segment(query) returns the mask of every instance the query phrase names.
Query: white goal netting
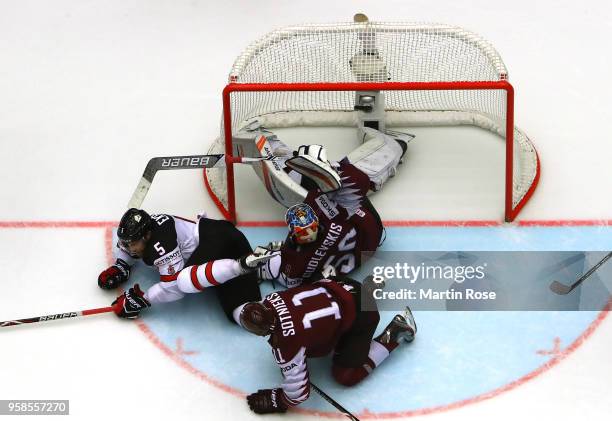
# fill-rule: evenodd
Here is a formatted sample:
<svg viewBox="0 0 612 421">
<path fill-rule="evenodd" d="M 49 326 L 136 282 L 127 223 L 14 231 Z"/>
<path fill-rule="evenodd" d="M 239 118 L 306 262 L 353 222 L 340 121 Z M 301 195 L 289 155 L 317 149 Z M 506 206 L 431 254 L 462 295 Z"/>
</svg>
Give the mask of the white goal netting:
<svg viewBox="0 0 612 421">
<path fill-rule="evenodd" d="M 292 26 L 271 32 L 249 46 L 235 61 L 229 77 L 230 85 L 250 85 L 249 92 L 231 92 L 229 109 L 224 112 L 231 115 L 231 126 L 234 133 L 256 118 L 268 128 L 306 126 L 356 126 L 355 90 L 275 90 L 257 90 L 271 84 L 321 84 L 359 82 L 368 90 L 368 83 L 412 82 L 406 89 L 381 90 L 385 97 L 385 120 L 387 128 L 416 126 L 473 125 L 490 131 L 505 139 L 507 123 L 513 121 L 512 111 L 508 106 L 507 72 L 501 57 L 489 43 L 474 33 L 455 27 L 440 24 L 384 23 L 354 23 Z M 526 201 L 537 183 L 539 164 L 534 146 L 523 132 L 514 127 L 512 135 L 512 171 L 506 182 L 512 197 L 506 205 L 506 219 L 511 221 Z M 228 179 L 221 171 L 209 170 L 206 175 L 210 190 L 227 209 Z M 210 153 L 224 153 L 226 140 L 222 126 L 220 136 L 210 149 Z M 499 84 L 499 89 L 491 88 L 491 82 Z M 450 82 L 448 86 L 435 85 Z"/>
</svg>

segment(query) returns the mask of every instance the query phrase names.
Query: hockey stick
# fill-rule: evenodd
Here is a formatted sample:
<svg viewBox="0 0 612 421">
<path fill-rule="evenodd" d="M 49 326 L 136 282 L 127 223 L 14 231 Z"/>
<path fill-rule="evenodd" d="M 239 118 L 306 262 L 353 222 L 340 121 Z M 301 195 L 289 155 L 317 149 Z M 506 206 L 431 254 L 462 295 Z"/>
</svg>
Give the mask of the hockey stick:
<svg viewBox="0 0 612 421">
<path fill-rule="evenodd" d="M 609 259 L 612 257 L 612 252 L 610 252 L 600 261 L 573 283 L 571 285 L 567 285 L 563 284 L 556 280 L 553 281 L 550 285 L 550 289 L 555 293 L 561 295 L 566 295 L 577 287 L 593 273 Z"/>
<path fill-rule="evenodd" d="M 7 327 L 11 326 L 56 320 L 70 318 L 85 316 L 103 313 L 112 312 L 114 307 L 104 307 L 100 308 L 78 311 L 74 312 L 62 313 L 36 317 L 13 320 L 8 321 L 0 322 L 0 327 Z"/>
<path fill-rule="evenodd" d="M 351 420 L 358 421 L 360 420 L 356 417 L 349 411 L 343 407 L 332 398 L 320 389 L 314 384 L 310 382 L 311 387 L 325 400 L 341 412 L 347 417 Z"/>
<path fill-rule="evenodd" d="M 226 158 L 224 154 L 212 154 L 210 155 L 169 156 L 167 157 L 155 157 L 150 159 L 136 188 L 128 204 L 128 208 L 140 208 L 151 186 L 153 179 L 158 171 L 163 170 L 195 169 L 210 168 L 224 168 L 227 160 L 232 163 L 243 163 L 247 164 L 276 159 L 278 157 L 274 155 L 266 157 L 253 158 L 245 157 L 236 157 Z"/>
</svg>

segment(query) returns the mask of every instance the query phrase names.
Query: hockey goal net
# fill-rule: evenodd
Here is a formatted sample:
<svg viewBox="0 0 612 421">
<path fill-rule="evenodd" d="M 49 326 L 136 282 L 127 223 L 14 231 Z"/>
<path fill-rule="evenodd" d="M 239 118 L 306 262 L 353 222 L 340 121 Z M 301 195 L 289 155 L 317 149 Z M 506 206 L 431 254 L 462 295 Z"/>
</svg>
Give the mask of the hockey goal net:
<svg viewBox="0 0 612 421">
<path fill-rule="evenodd" d="M 389 23 L 354 23 L 292 26 L 271 32 L 249 46 L 235 61 L 223 94 L 223 114 L 221 134 L 208 153 L 225 153 L 230 156 L 240 153 L 232 146 L 232 135 L 257 118 L 267 128 L 307 126 L 355 126 L 357 122 L 355 103 L 356 92 L 384 92 L 386 127 L 473 125 L 493 132 L 506 142 L 505 173 L 505 221 L 512 221 L 533 193 L 539 179 L 539 161 L 535 148 L 525 133 L 514 126 L 514 91 L 508 80 L 507 70 L 500 56 L 489 43 L 477 35 L 461 28 L 437 24 Z M 226 218 L 236 220 L 233 165 L 227 165 L 227 171 L 207 170 L 205 179 L 208 190 Z"/>
</svg>

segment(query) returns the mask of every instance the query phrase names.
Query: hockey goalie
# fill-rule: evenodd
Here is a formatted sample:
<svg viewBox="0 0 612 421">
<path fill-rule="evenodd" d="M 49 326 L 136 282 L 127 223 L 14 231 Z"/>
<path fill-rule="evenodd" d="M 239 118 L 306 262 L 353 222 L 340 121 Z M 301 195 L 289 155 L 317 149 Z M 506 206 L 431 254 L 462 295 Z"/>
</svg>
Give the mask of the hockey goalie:
<svg viewBox="0 0 612 421">
<path fill-rule="evenodd" d="M 298 202 L 290 205 L 285 216 L 289 232 L 280 249 L 281 253 L 261 268 L 259 278 L 275 280 L 287 287 L 293 287 L 322 274 L 326 267 L 339 274 L 347 274 L 361 265 L 362 252 L 374 252 L 381 244 L 384 228 L 380 217 L 366 195 L 369 190 L 378 190 L 395 172 L 406 149 L 406 140 L 364 127 L 363 134 L 366 141 L 361 148 L 338 162 L 329 162 L 324 146 L 316 145 L 300 146 L 294 157 L 287 159 L 283 162 L 282 172 L 305 190 L 304 197 L 297 196 Z M 282 148 L 287 147 L 271 135 L 272 148 Z M 256 136 L 265 136 L 264 132 L 258 130 Z"/>
</svg>

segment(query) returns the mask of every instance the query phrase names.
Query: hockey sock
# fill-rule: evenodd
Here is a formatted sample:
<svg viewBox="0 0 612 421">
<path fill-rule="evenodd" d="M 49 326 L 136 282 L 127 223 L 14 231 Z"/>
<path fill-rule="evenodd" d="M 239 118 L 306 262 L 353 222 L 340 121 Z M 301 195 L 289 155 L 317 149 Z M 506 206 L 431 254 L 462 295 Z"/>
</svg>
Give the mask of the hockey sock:
<svg viewBox="0 0 612 421">
<path fill-rule="evenodd" d="M 376 341 L 371 341 L 370 348 L 366 361 L 359 367 L 344 367 L 336 365 L 332 366 L 332 374 L 336 381 L 341 384 L 347 386 L 352 386 L 360 382 L 366 377 L 389 356 L 390 352 L 384 345 Z"/>
</svg>

